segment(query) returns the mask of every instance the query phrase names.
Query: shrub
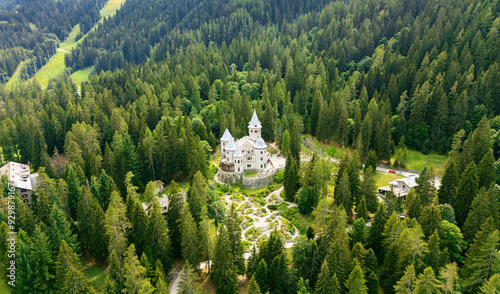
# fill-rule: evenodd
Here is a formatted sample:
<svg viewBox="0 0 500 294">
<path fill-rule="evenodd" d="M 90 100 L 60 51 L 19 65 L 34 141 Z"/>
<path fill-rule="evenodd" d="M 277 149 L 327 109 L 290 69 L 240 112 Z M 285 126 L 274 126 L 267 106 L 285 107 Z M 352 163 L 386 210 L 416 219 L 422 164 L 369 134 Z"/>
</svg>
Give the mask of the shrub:
<svg viewBox="0 0 500 294">
<path fill-rule="evenodd" d="M 279 207 L 275 204 L 269 204 L 268 207 L 270 210 L 277 210 L 278 208 Z"/>
<path fill-rule="evenodd" d="M 282 183 L 284 180 L 284 170 L 282 169 L 280 170 L 275 174 L 274 181 L 277 183 Z"/>
</svg>

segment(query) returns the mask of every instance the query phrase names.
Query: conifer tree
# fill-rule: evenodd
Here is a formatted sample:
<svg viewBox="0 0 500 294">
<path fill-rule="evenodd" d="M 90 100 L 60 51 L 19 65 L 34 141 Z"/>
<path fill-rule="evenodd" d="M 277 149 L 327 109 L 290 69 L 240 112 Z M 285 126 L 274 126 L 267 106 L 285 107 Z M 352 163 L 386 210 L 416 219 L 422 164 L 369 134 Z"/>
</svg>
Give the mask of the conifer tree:
<svg viewBox="0 0 500 294">
<path fill-rule="evenodd" d="M 210 261 L 212 257 L 213 245 L 213 240 L 210 232 L 212 231 L 213 226 L 208 216 L 208 210 L 205 205 L 202 209 L 201 217 L 201 221 L 199 225 L 199 231 L 198 229 L 199 236 L 199 240 L 202 256 L 203 254 L 203 260 L 207 260 L 208 264 L 208 268 L 209 274 L 211 268 Z"/>
<path fill-rule="evenodd" d="M 125 205 L 123 204 L 120 195 L 115 190 L 111 195 L 111 200 L 105 215 L 105 221 L 106 235 L 109 239 L 108 248 L 109 252 L 115 251 L 115 252 L 120 258 L 125 252 L 127 243 L 126 230 L 130 225 L 126 217 Z"/>
<path fill-rule="evenodd" d="M 198 231 L 194 220 L 189 209 L 189 205 L 186 205 L 183 207 L 181 220 L 182 238 L 181 246 L 182 250 L 182 255 L 185 260 L 191 264 L 196 268 L 199 263 L 199 254 L 200 250 L 198 235 Z"/>
<path fill-rule="evenodd" d="M 181 213 L 184 202 L 184 198 L 178 189 L 178 185 L 172 180 L 171 185 L 169 192 L 169 206 L 166 218 L 168 226 L 170 239 L 172 243 L 173 253 L 174 256 L 177 257 L 181 256 L 181 231 L 180 224 L 178 221 L 181 217 Z"/>
<path fill-rule="evenodd" d="M 441 181 L 441 185 L 438 192 L 438 197 L 439 203 L 443 204 L 447 203 L 452 204 L 455 199 L 456 191 L 458 183 L 458 175 L 455 162 L 453 158 L 449 158 L 451 159 L 448 161 L 444 175 Z"/>
<path fill-rule="evenodd" d="M 259 262 L 259 254 L 257 253 L 255 243 L 252 248 L 251 254 L 249 258 L 248 259 L 246 269 L 247 267 L 247 276 L 250 277 L 254 274 Z"/>
<path fill-rule="evenodd" d="M 172 247 L 169 236 L 168 231 L 167 225 L 161 211 L 160 205 L 157 199 L 154 199 L 152 208 L 150 212 L 145 235 L 146 237 L 146 246 L 149 246 L 154 254 L 154 257 L 160 260 L 164 267 L 165 272 L 169 272 L 171 268 L 173 262 L 172 257 Z"/>
<path fill-rule="evenodd" d="M 361 196 L 361 190 L 360 169 L 361 165 L 358 153 L 357 151 L 354 151 L 350 159 L 348 164 L 347 169 L 349 180 L 349 186 L 353 201 L 356 205 L 359 204 Z"/>
<path fill-rule="evenodd" d="M 496 224 L 499 225 L 499 214 L 500 204 L 498 196 L 498 190 L 494 187 L 490 188 L 487 192 L 484 186 L 478 193 L 472 202 L 471 208 L 463 227 L 463 233 L 466 240 L 471 241 L 483 223 L 485 223 L 487 219 L 491 217 Z"/>
<path fill-rule="evenodd" d="M 390 161 L 392 151 L 391 153 L 393 143 L 391 139 L 391 127 L 390 120 L 389 116 L 386 116 L 383 121 L 383 122 L 381 126 L 381 130 L 379 140 L 378 153 L 377 151 L 378 158 L 384 161 Z"/>
<path fill-rule="evenodd" d="M 359 242 L 364 245 L 367 245 L 368 237 L 368 229 L 365 222 L 364 218 L 358 218 L 354 221 L 353 226 L 353 228 L 351 234 L 351 244 L 355 244 Z M 360 262 L 362 262 L 361 259 Z"/>
<path fill-rule="evenodd" d="M 264 259 L 261 259 L 259 263 L 253 276 L 256 280 L 259 285 L 260 289 L 265 293 L 269 290 L 268 271 L 268 267 Z"/>
<path fill-rule="evenodd" d="M 416 277 L 415 268 L 414 264 L 412 264 L 407 267 L 405 272 L 403 276 L 397 283 L 394 287 L 395 291 L 396 294 L 400 294 L 413 293 L 414 290 L 416 286 Z"/>
<path fill-rule="evenodd" d="M 368 212 L 366 203 L 365 196 L 362 196 L 360 201 L 355 210 L 357 215 L 357 218 L 361 218 L 368 219 Z"/>
<path fill-rule="evenodd" d="M 201 220 L 201 210 L 203 206 L 201 197 L 200 196 L 197 189 L 192 187 L 190 187 L 187 194 L 188 194 L 189 209 L 191 214 L 193 217 L 197 225 Z"/>
<path fill-rule="evenodd" d="M 77 207 L 80 195 L 81 195 L 81 186 L 82 184 L 76 169 L 72 164 L 69 164 L 66 169 L 66 174 L 65 179 L 67 184 L 68 190 L 68 204 L 71 218 L 76 219 L 77 215 Z"/>
<path fill-rule="evenodd" d="M 182 269 L 181 273 L 181 277 L 178 288 L 180 288 L 179 289 L 178 293 L 183 294 L 199 294 L 203 293 L 203 292 L 200 285 L 199 284 L 195 282 L 196 278 L 196 275 L 194 271 L 189 262 L 190 261 L 186 261 L 183 266 Z"/>
<path fill-rule="evenodd" d="M 341 288 L 338 280 L 336 274 L 333 274 L 333 275 L 330 282 L 331 286 L 331 292 L 333 294 L 340 294 Z"/>
<path fill-rule="evenodd" d="M 164 268 L 160 261 L 157 258 L 157 261 L 155 265 L 155 269 L 154 276 L 152 281 L 155 287 L 156 288 L 155 293 L 160 294 L 162 293 L 169 294 L 169 289 L 163 269 Z"/>
<path fill-rule="evenodd" d="M 363 176 L 363 180 L 361 184 L 361 193 L 364 197 L 366 201 L 366 205 L 367 211 L 374 213 L 377 209 L 379 204 L 378 198 L 376 194 L 376 191 L 374 175 L 373 171 L 375 171 L 371 168 L 366 169 Z"/>
<path fill-rule="evenodd" d="M 370 167 L 372 168 L 372 172 L 374 172 L 376 171 L 378 158 L 376 153 L 374 150 L 370 150 L 367 155 L 367 157 L 365 162 L 364 171 L 366 175 L 366 173 L 368 168 Z"/>
<path fill-rule="evenodd" d="M 77 251 L 79 249 L 79 245 L 77 241 L 77 236 L 72 234 L 69 222 L 67 221 L 67 217 L 61 209 L 54 203 L 50 216 L 50 237 L 52 248 L 52 252 L 58 252 L 62 244 L 62 241 L 65 241 L 68 246 L 72 248 L 73 251 Z"/>
<path fill-rule="evenodd" d="M 284 174 L 284 186 L 285 200 L 292 202 L 294 201 L 294 196 L 298 189 L 298 170 L 297 165 L 290 152 L 290 154 L 287 156 L 286 163 Z"/>
<path fill-rule="evenodd" d="M 283 133 L 282 138 L 280 142 L 280 146 L 281 154 L 286 155 L 288 155 L 290 150 L 290 135 L 287 129 Z"/>
<path fill-rule="evenodd" d="M 135 254 L 135 247 L 132 243 L 127 250 L 124 255 L 124 260 L 123 264 L 124 268 L 124 282 L 125 288 L 121 291 L 124 293 L 149 293 L 153 292 L 154 288 L 151 283 L 150 279 L 146 277 L 147 271 L 140 263 L 139 260 Z"/>
<path fill-rule="evenodd" d="M 466 219 L 469 212 L 470 207 L 473 200 L 477 194 L 478 188 L 478 182 L 477 169 L 475 164 L 472 161 L 467 167 L 464 172 L 459 182 L 456 195 L 455 200 L 452 204 L 455 212 L 458 226 L 461 227 L 464 225 Z"/>
<path fill-rule="evenodd" d="M 253 275 L 248 284 L 247 290 L 247 294 L 262 294 L 261 290 L 260 289 L 259 285 L 256 281 L 255 277 Z"/>
<path fill-rule="evenodd" d="M 315 294 L 329 294 L 333 292 L 332 287 L 331 281 L 331 277 L 326 260 L 325 260 L 322 265 L 320 273 L 316 282 Z"/>
<path fill-rule="evenodd" d="M 272 262 L 268 272 L 269 286 L 270 290 L 276 292 L 286 292 L 286 287 L 288 280 L 288 263 L 285 255 L 286 254 L 282 253 L 276 256 L 275 256 Z"/>
<path fill-rule="evenodd" d="M 366 280 L 365 280 L 363 272 L 360 265 L 358 264 L 357 263 L 349 276 L 349 278 L 346 282 L 346 287 L 348 291 L 349 294 L 362 294 L 367 293 Z"/>
<path fill-rule="evenodd" d="M 384 232 L 384 228 L 387 221 L 388 217 L 384 204 L 381 202 L 376 212 L 372 222 L 372 225 L 369 230 L 369 234 L 370 242 L 371 246 L 379 259 L 381 259 L 382 254 L 383 250 L 383 238 L 382 233 Z"/>
<path fill-rule="evenodd" d="M 434 233 L 429 237 L 428 242 L 428 250 L 426 258 L 426 264 L 427 266 L 431 266 L 434 271 L 435 269 L 435 272 L 439 272 L 439 268 L 443 265 L 445 261 L 443 257 L 444 257 L 442 252 L 440 249 L 441 244 L 440 243 L 440 239 L 437 228 Z"/>
<path fill-rule="evenodd" d="M 120 293 L 124 286 L 124 279 L 123 266 L 119 256 L 118 256 L 114 250 L 110 253 L 110 254 L 108 258 L 109 268 L 109 273 L 108 277 L 113 281 L 111 282 L 110 280 L 110 287 L 116 289 L 116 293 Z"/>
<path fill-rule="evenodd" d="M 489 189 L 490 185 L 494 182 L 496 172 L 494 167 L 495 159 L 493 155 L 493 151 L 491 149 L 483 158 L 479 164 L 478 167 L 478 187 L 480 190 L 483 186 L 487 189 Z"/>
<path fill-rule="evenodd" d="M 431 267 L 427 267 L 422 274 L 421 273 L 415 283 L 415 289 L 413 293 L 418 294 L 436 294 L 441 293 L 440 289 L 439 288 L 439 282 L 436 278 L 433 270 Z"/>
<path fill-rule="evenodd" d="M 58 254 L 56 262 L 56 275 L 55 273 L 56 286 L 60 293 L 94 293 L 93 288 L 83 270 L 83 268 L 78 257 L 63 239 L 61 243 L 61 247 Z"/>
<path fill-rule="evenodd" d="M 420 218 L 421 213 L 423 208 L 420 199 L 419 195 L 413 190 L 410 190 L 406 197 L 404 205 L 406 212 L 407 210 L 408 217 L 413 218 Z"/>
<path fill-rule="evenodd" d="M 459 283 L 459 278 L 457 268 L 457 264 L 455 263 L 450 263 L 443 267 L 440 271 L 440 275 L 439 273 L 441 284 L 441 290 L 445 292 L 446 293 L 451 293 L 458 292 L 460 288 Z"/>
<path fill-rule="evenodd" d="M 217 288 L 217 293 L 234 293 L 237 288 L 237 270 L 234 264 L 229 236 L 224 226 L 221 226 L 218 234 L 214 251 L 213 268 L 211 276 L 212 279 Z"/>
<path fill-rule="evenodd" d="M 500 274 L 497 273 L 490 277 L 490 278 L 481 288 L 481 293 L 486 294 L 497 294 L 500 288 Z"/>
<path fill-rule="evenodd" d="M 336 186 L 334 194 L 334 201 L 335 205 L 342 205 L 344 208 L 348 216 L 352 216 L 352 196 L 349 185 L 349 179 L 348 175 L 347 170 L 344 170 L 343 174 L 341 175 L 339 184 Z"/>
<path fill-rule="evenodd" d="M 349 238 L 346 231 L 344 226 L 338 226 L 334 231 L 332 242 L 328 251 L 326 259 L 327 259 L 329 269 L 331 273 L 336 274 L 340 285 L 344 285 L 346 281 L 351 270 L 351 262 L 349 246 Z"/>
<path fill-rule="evenodd" d="M 440 211 L 438 207 L 433 205 L 431 205 L 423 208 L 419 220 L 419 222 L 426 237 L 427 238 L 437 230 L 440 230 L 441 222 L 442 220 Z"/>
<path fill-rule="evenodd" d="M 48 236 L 42 231 L 41 227 L 37 225 L 33 234 L 31 248 L 32 256 L 34 267 L 32 268 L 35 288 L 31 289 L 32 291 L 40 293 L 45 293 L 51 291 L 52 279 L 54 277 L 52 273 L 52 268 L 53 264 L 51 247 Z"/>
<path fill-rule="evenodd" d="M 243 256 L 244 252 L 244 248 L 241 239 L 242 232 L 241 225 L 241 219 L 236 209 L 237 205 L 233 202 L 226 220 L 226 227 L 230 242 L 231 246 L 232 253 L 233 259 L 233 263 L 236 267 L 237 273 L 241 275 L 245 274 L 245 260 Z"/>
<path fill-rule="evenodd" d="M 293 125 L 291 134 L 290 139 L 290 153 L 297 165 L 297 170 L 299 166 L 300 168 L 300 161 L 301 141 L 300 131 L 296 121 Z"/>
</svg>

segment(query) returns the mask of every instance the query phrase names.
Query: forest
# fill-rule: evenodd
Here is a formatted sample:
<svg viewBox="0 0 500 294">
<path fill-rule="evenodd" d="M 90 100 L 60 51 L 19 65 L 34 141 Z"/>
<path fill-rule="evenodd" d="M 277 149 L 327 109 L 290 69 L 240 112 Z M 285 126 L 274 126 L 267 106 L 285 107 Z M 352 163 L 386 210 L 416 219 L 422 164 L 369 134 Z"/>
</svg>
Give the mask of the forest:
<svg viewBox="0 0 500 294">
<path fill-rule="evenodd" d="M 500 0 L 424 0 L 274 1 L 226 0 L 222 1 L 128 0 L 114 16 L 105 19 L 64 58 L 70 72 L 93 66 L 93 75 L 77 86 L 66 72 L 52 79 L 45 90 L 35 81 L 9 89 L 0 85 L 0 165 L 13 161 L 30 164 L 31 171 L 39 174 L 31 208 L 26 207 L 18 194 L 10 199 L 8 179 L 4 176 L 0 184 L 0 264 L 8 265 L 9 235 L 16 232 L 16 287 L 6 286 L 11 293 L 300 293 L 497 293 L 500 281 Z M 103 3 L 55 1 L 50 12 L 26 6 L 13 15 L 14 0 L 0 3 L 0 32 L 10 36 L 0 50 L 0 69 L 11 70 L 50 39 L 58 41 L 76 24 L 85 25 Z M 227 128 L 236 139 L 245 136 L 254 109 L 262 123 L 262 139 L 278 146 L 287 163 L 268 188 L 252 191 L 239 184 L 226 185 L 216 182 L 220 138 Z M 420 170 L 417 185 L 404 199 L 389 191 L 384 197 L 377 194 L 378 165 L 389 166 L 397 170 L 408 168 L 409 152 L 446 155 L 446 163 L 439 174 L 430 166 Z M 290 249 L 287 235 L 278 229 L 250 245 L 244 230 L 249 221 L 236 202 L 242 193 L 256 203 L 266 203 L 264 211 L 282 217 L 300 232 Z M 103 282 L 98 285 L 86 275 L 87 266 L 94 263 L 104 270 Z M 303 144 L 309 140 L 337 149 L 335 156 L 309 149 Z M 284 201 L 277 206 L 265 198 L 277 190 Z M 9 223 L 9 211 L 15 206 L 15 224 Z M 166 189 L 158 194 L 157 181 L 164 183 Z M 160 201 L 165 196 L 169 202 L 166 212 Z M 177 290 L 168 287 L 180 279 Z"/>
<path fill-rule="evenodd" d="M 74 26 L 79 24 L 81 33 L 79 37 L 88 32 L 99 19 L 99 10 L 106 1 L 95 1 L 67 0 L 62 1 L 46 0 L 8 0 L 0 2 L 0 84 L 6 83 L 14 73 L 18 65 L 25 60 L 29 60 L 24 69 L 24 80 L 36 73 L 37 68 L 41 68 L 55 53 L 60 41 L 64 40 L 69 34 Z"/>
</svg>

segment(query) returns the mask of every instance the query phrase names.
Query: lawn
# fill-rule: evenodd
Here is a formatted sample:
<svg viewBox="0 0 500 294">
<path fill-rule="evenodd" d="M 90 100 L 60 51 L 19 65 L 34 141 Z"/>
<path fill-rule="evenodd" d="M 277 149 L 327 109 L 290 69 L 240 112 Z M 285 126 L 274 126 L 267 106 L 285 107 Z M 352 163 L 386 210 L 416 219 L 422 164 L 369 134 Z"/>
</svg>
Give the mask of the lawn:
<svg viewBox="0 0 500 294">
<path fill-rule="evenodd" d="M 73 82 L 77 85 L 78 89 L 80 90 L 81 83 L 88 80 L 91 73 L 92 73 L 93 67 L 86 67 L 85 69 L 77 71 L 71 74 L 71 78 Z"/>
<path fill-rule="evenodd" d="M 387 186 L 389 182 L 393 181 L 397 179 L 403 178 L 403 176 L 395 174 L 389 173 L 383 173 L 377 172 L 375 175 L 376 184 L 377 188 L 380 187 Z"/>
<path fill-rule="evenodd" d="M 29 81 L 36 79 L 42 88 L 43 90 L 48 86 L 49 80 L 55 77 L 66 69 L 64 61 L 64 57 L 66 52 L 61 51 L 57 51 L 57 53 L 38 71 L 36 75 L 30 78 Z"/>
<path fill-rule="evenodd" d="M 447 160 L 447 157 L 443 155 L 433 154 L 424 155 L 424 154 L 418 151 L 408 150 L 407 163 L 406 168 L 421 171 L 425 167 L 434 169 L 434 173 L 439 176 L 443 176 L 445 169 L 445 164 Z M 391 160 L 394 161 L 394 155 Z"/>
<path fill-rule="evenodd" d="M 258 173 L 256 172 L 247 172 L 246 174 L 245 172 L 245 177 L 247 177 L 251 178 L 256 177 Z"/>
<path fill-rule="evenodd" d="M 235 191 L 230 191 L 230 193 L 234 193 L 239 192 L 247 196 L 254 197 L 264 197 L 268 195 L 272 192 L 275 191 L 280 188 L 282 184 L 280 183 L 272 183 L 271 185 L 264 187 L 256 189 L 248 189 L 241 186 L 237 188 L 236 187 L 236 186 L 232 184 L 233 189 L 231 190 L 237 190 Z"/>
<path fill-rule="evenodd" d="M 101 287 L 104 283 L 107 275 L 108 275 L 106 271 L 102 268 L 95 264 L 85 269 L 84 270 L 85 275 L 86 274 L 90 281 L 93 286 L 97 289 Z"/>
<path fill-rule="evenodd" d="M 125 3 L 125 0 L 109 0 L 101 10 L 100 13 L 101 17 L 104 18 L 109 16 L 113 14 L 120 8 L 123 3 Z"/>
<path fill-rule="evenodd" d="M 6 89 L 11 89 L 13 86 L 18 84 L 18 81 L 21 81 L 21 71 L 23 67 L 24 63 L 24 61 L 23 60 L 18 66 L 12 76 L 5 85 Z"/>
</svg>

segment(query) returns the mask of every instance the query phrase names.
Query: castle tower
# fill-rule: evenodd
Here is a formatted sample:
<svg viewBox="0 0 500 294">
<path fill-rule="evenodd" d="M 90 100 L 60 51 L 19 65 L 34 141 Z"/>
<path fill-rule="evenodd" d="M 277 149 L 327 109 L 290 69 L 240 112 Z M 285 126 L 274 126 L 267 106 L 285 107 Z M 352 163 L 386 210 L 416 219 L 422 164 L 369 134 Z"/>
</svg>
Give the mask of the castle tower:
<svg viewBox="0 0 500 294">
<path fill-rule="evenodd" d="M 237 148 L 233 138 L 231 137 L 225 149 L 226 151 L 226 157 L 228 160 L 228 162 L 233 162 L 233 155 Z"/>
<path fill-rule="evenodd" d="M 241 174 L 243 171 L 243 154 L 241 151 L 240 147 L 237 145 L 236 146 L 236 150 L 233 155 L 233 160 L 235 169 L 233 170 L 239 174 Z"/>
<path fill-rule="evenodd" d="M 226 127 L 226 129 L 223 135 L 220 140 L 221 142 L 221 154 L 223 157 L 226 156 L 226 148 L 230 139 L 233 138 L 228 129 Z"/>
<path fill-rule="evenodd" d="M 255 142 L 260 138 L 261 138 L 261 127 L 262 129 L 261 123 L 258 118 L 255 110 L 254 110 L 252 118 L 248 125 L 249 131 L 249 135 L 251 139 Z"/>
<path fill-rule="evenodd" d="M 260 172 L 264 172 L 266 168 L 266 164 L 268 159 L 267 145 L 266 144 L 262 138 L 259 138 L 255 144 L 255 155 L 256 169 Z"/>
</svg>

